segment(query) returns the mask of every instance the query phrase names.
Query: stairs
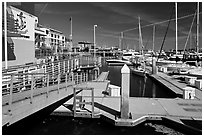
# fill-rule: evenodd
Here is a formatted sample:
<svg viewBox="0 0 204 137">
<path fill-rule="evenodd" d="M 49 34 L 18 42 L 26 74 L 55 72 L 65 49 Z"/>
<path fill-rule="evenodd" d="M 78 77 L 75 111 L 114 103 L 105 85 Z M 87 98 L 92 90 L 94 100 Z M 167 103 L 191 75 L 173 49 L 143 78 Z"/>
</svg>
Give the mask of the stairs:
<svg viewBox="0 0 204 137">
<path fill-rule="evenodd" d="M 89 102 L 85 102 L 85 100 L 82 100 L 83 96 L 78 95 L 77 96 L 76 91 L 78 88 L 74 88 L 74 94 L 73 109 L 73 113 L 74 117 L 92 118 L 99 118 L 100 116 L 100 112 L 98 112 L 94 111 L 94 90 L 93 88 L 89 88 L 88 90 L 89 90 L 92 92 L 91 97 L 91 101 Z M 80 89 L 80 90 L 84 90 L 83 89 L 83 88 L 81 88 Z M 86 89 L 87 90 L 87 88 L 85 88 L 84 89 Z"/>
</svg>

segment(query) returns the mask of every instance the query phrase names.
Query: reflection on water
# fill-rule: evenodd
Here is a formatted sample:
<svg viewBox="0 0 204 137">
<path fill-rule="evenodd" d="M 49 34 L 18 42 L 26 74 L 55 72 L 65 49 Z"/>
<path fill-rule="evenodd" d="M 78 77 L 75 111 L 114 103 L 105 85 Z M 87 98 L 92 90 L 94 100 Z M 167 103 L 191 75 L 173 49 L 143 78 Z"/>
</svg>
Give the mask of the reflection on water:
<svg viewBox="0 0 204 137">
<path fill-rule="evenodd" d="M 174 98 L 176 97 L 175 94 L 167 90 L 166 89 L 166 88 L 159 85 L 154 82 L 149 78 L 147 76 L 146 80 L 145 77 L 139 76 L 131 72 L 130 81 L 130 96 L 133 97 L 145 97 L 162 98 Z M 111 84 L 116 85 L 121 87 L 121 70 L 122 66 L 110 66 L 106 64 L 105 59 L 103 59 L 102 62 L 102 66 L 100 69 L 101 72 L 105 71 L 109 71 L 108 81 L 109 79 L 111 83 Z M 130 65 L 129 67 L 131 67 Z"/>
</svg>

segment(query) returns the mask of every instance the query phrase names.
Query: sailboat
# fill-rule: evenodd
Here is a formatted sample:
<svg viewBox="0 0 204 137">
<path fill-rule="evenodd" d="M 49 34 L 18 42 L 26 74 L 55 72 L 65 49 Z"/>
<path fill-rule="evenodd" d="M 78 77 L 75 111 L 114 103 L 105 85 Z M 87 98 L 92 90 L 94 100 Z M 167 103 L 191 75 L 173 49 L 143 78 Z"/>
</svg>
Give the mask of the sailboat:
<svg viewBox="0 0 204 137">
<path fill-rule="evenodd" d="M 137 59 L 136 57 L 137 62 L 136 65 L 137 63 L 137 68 L 132 68 L 133 72 L 132 70 L 133 74 L 135 74 L 140 76 L 144 76 L 145 74 L 145 65 L 144 54 L 143 47 L 144 49 L 142 38 L 141 26 L 140 21 L 140 17 L 138 17 L 139 23 L 139 46 L 141 49 L 141 57 L 140 55 Z"/>
<path fill-rule="evenodd" d="M 163 58 L 162 59 L 158 59 L 156 63 L 157 66 L 171 65 L 172 66 L 182 65 L 183 63 L 182 61 L 183 55 L 178 55 L 177 52 L 177 47 L 178 43 L 177 36 L 178 38 L 177 31 L 177 2 L 175 2 L 176 19 L 176 48 L 175 46 L 176 50 L 176 54 L 170 57 L 168 60 Z M 171 18 L 170 17 L 169 23 L 167 29 L 167 31 L 170 23 Z M 162 50 L 162 47 L 161 48 Z M 160 51 L 161 53 L 161 50 Z"/>
<path fill-rule="evenodd" d="M 199 3 L 198 1 L 197 15 L 197 40 L 196 47 L 197 51 L 194 53 L 185 53 L 182 55 L 180 56 L 184 57 L 182 59 L 183 62 L 179 63 L 177 61 L 176 65 L 175 63 L 170 63 L 166 65 L 166 66 L 169 71 L 173 70 L 173 73 L 176 72 L 176 74 L 185 74 L 194 76 L 194 73 L 196 77 L 200 78 L 202 74 L 202 68 L 197 66 L 199 65 L 196 63 L 202 60 L 202 57 L 198 56 L 202 54 L 200 53 L 198 53 L 198 36 L 199 32 L 198 31 L 199 31 L 198 27 L 199 17 Z M 191 31 L 196 14 L 196 11 L 190 28 L 189 34 L 186 41 L 184 48 L 184 52 L 185 51 L 188 39 L 190 37 L 191 42 L 192 42 L 191 37 Z M 177 53 L 174 57 L 179 56 Z M 191 46 L 191 43 L 190 44 Z"/>
</svg>

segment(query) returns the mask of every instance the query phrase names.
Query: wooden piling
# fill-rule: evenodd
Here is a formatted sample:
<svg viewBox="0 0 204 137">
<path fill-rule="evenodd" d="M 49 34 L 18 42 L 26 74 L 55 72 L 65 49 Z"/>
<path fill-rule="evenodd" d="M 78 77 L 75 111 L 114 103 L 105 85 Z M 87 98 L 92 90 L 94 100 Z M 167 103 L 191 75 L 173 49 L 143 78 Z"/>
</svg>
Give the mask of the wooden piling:
<svg viewBox="0 0 204 137">
<path fill-rule="evenodd" d="M 130 83 L 130 71 L 129 67 L 125 64 L 121 70 L 122 77 L 121 82 L 121 88 L 122 86 L 121 91 L 121 118 L 124 119 L 129 119 L 129 99 Z"/>
</svg>

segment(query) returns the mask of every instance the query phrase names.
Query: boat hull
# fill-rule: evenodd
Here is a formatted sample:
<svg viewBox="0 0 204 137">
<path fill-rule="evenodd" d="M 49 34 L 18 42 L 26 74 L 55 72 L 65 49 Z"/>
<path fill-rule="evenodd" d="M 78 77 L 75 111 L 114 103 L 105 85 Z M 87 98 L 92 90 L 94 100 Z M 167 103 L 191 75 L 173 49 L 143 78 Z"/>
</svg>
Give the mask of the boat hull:
<svg viewBox="0 0 204 137">
<path fill-rule="evenodd" d="M 106 60 L 107 64 L 110 65 L 121 66 L 125 64 L 129 66 L 133 65 L 134 64 L 129 61 L 121 60 L 116 59 L 112 59 L 110 60 Z"/>
</svg>

